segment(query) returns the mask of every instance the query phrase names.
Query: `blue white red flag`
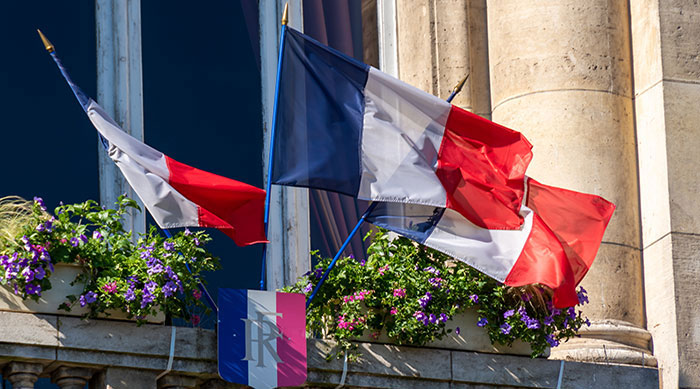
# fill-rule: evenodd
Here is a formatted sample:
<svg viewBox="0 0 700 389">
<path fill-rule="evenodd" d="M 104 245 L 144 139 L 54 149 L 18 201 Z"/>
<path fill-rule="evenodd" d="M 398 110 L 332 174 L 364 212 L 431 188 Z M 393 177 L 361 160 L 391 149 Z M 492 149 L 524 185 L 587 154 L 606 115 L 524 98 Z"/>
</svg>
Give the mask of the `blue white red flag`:
<svg viewBox="0 0 700 389">
<path fill-rule="evenodd" d="M 366 200 L 431 206 L 452 209 L 478 226 L 494 229 L 518 229 L 525 220 L 520 212 L 524 191 L 524 174 L 532 156 L 530 143 L 520 134 L 461 109 L 353 59 L 290 28 L 286 28 L 281 63 L 271 180 L 276 184 L 314 188 L 338 192 Z"/>
<path fill-rule="evenodd" d="M 605 230 L 614 210 L 615 206 L 601 197 L 548 186 L 528 178 L 526 199 L 520 211 L 524 222 L 519 230 L 496 230 L 479 227 L 454 210 L 410 204 L 380 203 L 367 218 L 369 222 L 397 233 L 456 258 L 487 275 L 509 286 L 520 286 L 532 284 L 545 285 L 553 289 L 554 305 L 559 308 L 576 305 L 578 301 L 575 289 L 593 263 Z"/>
<path fill-rule="evenodd" d="M 305 299 L 304 295 L 269 291 L 227 289 L 219 289 L 218 359 L 220 376 L 229 382 L 247 385 L 257 388 L 270 388 L 302 385 L 306 379 L 306 362 Z"/>
<path fill-rule="evenodd" d="M 97 130 L 109 156 L 115 163 L 161 228 L 190 227 L 209 227 L 219 229 L 241 246 L 267 242 L 265 235 L 263 223 L 265 191 L 247 184 L 194 168 L 174 160 L 124 132 L 116 122 L 93 100 L 86 95 L 71 79 L 55 52 L 50 53 L 92 123 Z"/>
</svg>

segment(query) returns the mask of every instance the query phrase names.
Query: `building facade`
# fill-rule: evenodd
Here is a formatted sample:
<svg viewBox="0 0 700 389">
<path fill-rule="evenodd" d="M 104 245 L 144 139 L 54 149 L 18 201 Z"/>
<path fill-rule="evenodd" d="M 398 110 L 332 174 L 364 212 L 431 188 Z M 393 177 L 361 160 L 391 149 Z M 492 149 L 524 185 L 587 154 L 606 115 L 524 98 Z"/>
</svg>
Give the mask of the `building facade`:
<svg viewBox="0 0 700 389">
<path fill-rule="evenodd" d="M 309 340 L 309 387 L 344 384 L 359 387 L 466 387 L 571 387 L 700 388 L 700 298 L 693 295 L 700 280 L 700 214 L 693 198 L 700 186 L 697 120 L 700 114 L 700 7 L 694 0 L 358 0 L 363 28 L 363 56 L 365 61 L 443 99 L 468 74 L 468 82 L 454 104 L 521 132 L 534 144 L 534 159 L 527 174 L 547 184 L 603 196 L 618 205 L 597 258 L 583 283 L 592 301 L 584 310 L 594 323 L 580 337 L 552 350 L 549 360 L 449 350 L 362 344 L 366 358 L 344 369 L 341 361 L 326 362 L 322 356 L 330 345 L 320 340 Z M 3 377 L 15 388 L 33 388 L 38 377 L 50 378 L 56 388 L 208 388 L 231 387 L 216 377 L 216 333 L 211 330 L 102 321 L 87 322 L 62 316 L 4 312 L 0 314 L 0 363 Z M 97 97 L 118 121 L 138 135 L 142 122 L 140 52 L 139 0 L 101 0 L 97 1 L 98 57 Z M 309 268 L 309 203 L 305 189 L 275 188 L 272 199 L 272 242 L 267 271 L 268 289 L 288 284 Z M 264 134 L 271 121 L 280 14 L 285 2 L 278 0 L 258 1 Z M 291 26 L 304 29 L 304 0 L 291 1 Z M 104 172 L 106 193 L 120 193 L 124 190 L 111 172 Z"/>
</svg>

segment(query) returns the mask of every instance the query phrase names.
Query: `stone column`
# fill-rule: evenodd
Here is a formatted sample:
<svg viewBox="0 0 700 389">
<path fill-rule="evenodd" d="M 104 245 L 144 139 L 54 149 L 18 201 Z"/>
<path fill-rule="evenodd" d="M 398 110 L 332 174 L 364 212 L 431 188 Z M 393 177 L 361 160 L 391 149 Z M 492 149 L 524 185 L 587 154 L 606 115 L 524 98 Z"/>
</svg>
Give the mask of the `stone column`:
<svg viewBox="0 0 700 389">
<path fill-rule="evenodd" d="M 485 117 L 490 117 L 490 104 L 488 76 L 485 0 L 397 0 L 396 13 L 398 42 L 399 78 L 406 82 L 441 98 L 447 98 L 457 83 L 469 74 L 468 80 L 460 94 L 453 100 L 453 104 Z"/>
<path fill-rule="evenodd" d="M 197 385 L 197 379 L 193 377 L 186 376 L 173 374 L 168 374 L 158 380 L 157 385 L 157 389 L 194 389 Z"/>
<path fill-rule="evenodd" d="M 62 389 L 83 389 L 91 378 L 93 373 L 91 369 L 80 367 L 73 367 L 61 366 L 52 373 L 51 381 L 57 385 Z"/>
<path fill-rule="evenodd" d="M 582 284 L 590 293 L 590 303 L 583 311 L 595 324 L 582 333 L 583 338 L 570 341 L 551 351 L 553 357 L 589 361 L 655 364 L 649 350 L 649 335 L 645 328 L 640 241 L 638 189 L 631 70 L 631 55 L 628 2 L 603 0 L 487 0 L 489 56 L 493 121 L 523 132 L 533 144 L 534 158 L 527 174 L 549 185 L 600 195 L 616 204 L 617 208 L 604 237 L 597 258 Z"/>
<path fill-rule="evenodd" d="M 700 282 L 700 210 L 698 206 L 700 151 L 698 124 L 700 120 L 700 30 L 700 7 L 696 1 L 684 0 L 663 1 L 637 0 L 632 2 L 630 8 L 634 63 L 635 100 L 640 179 L 642 230 L 647 321 L 654 340 L 654 353 L 659 361 L 661 380 L 664 388 L 680 388 L 700 387 L 700 319 L 698 286 Z"/>
<path fill-rule="evenodd" d="M 7 379 L 12 385 L 12 389 L 33 389 L 39 375 L 43 370 L 43 364 L 24 362 L 10 362 L 5 368 L 3 372 L 3 378 Z"/>
<path fill-rule="evenodd" d="M 141 0 L 96 0 L 95 7 L 97 38 L 97 101 L 124 130 L 139 140 L 144 140 L 141 45 Z M 100 202 L 108 207 L 113 207 L 118 197 L 124 192 L 137 201 L 143 210 L 143 204 L 104 149 L 101 143 L 97 142 L 99 166 L 100 194 Z M 131 208 L 123 219 L 124 229 L 136 232 L 145 232 L 145 212 L 138 213 Z M 134 241 L 139 237 L 134 233 Z"/>
</svg>

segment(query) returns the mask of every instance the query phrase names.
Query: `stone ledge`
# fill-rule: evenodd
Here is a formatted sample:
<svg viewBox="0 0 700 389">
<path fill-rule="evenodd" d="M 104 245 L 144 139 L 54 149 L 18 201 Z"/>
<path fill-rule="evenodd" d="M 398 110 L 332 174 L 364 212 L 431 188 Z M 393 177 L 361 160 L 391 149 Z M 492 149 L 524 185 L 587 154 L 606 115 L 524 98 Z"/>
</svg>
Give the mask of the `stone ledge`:
<svg viewBox="0 0 700 389">
<path fill-rule="evenodd" d="M 144 325 L 106 320 L 81 321 L 75 318 L 3 312 L 0 318 L 0 368 L 13 360 L 40 363 L 45 367 L 41 376 L 48 376 L 60 366 L 76 366 L 89 367 L 96 371 L 114 369 L 148 372 L 154 377 L 165 369 L 168 357 L 171 328 L 157 325 Z M 348 364 L 347 387 L 418 388 L 451 388 L 485 386 L 531 388 L 556 386 L 561 362 L 542 358 L 532 359 L 528 357 L 369 343 L 358 343 L 362 356 L 358 362 Z M 636 366 L 612 365 L 565 361 L 562 388 L 614 387 L 658 388 L 658 371 L 654 368 Z M 172 373 L 196 378 L 199 383 L 217 378 L 216 337 L 215 331 L 178 327 Z M 325 355 L 334 346 L 333 342 L 310 338 L 308 342 L 308 379 L 305 387 L 325 387 L 339 383 L 343 368 L 342 360 L 325 361 Z"/>
</svg>

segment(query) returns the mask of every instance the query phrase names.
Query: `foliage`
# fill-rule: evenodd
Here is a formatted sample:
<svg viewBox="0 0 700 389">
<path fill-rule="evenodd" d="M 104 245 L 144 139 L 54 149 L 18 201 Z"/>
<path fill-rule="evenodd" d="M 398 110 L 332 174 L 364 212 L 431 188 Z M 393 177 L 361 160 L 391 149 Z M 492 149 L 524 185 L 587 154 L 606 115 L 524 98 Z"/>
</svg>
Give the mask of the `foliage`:
<svg viewBox="0 0 700 389">
<path fill-rule="evenodd" d="M 154 227 L 133 242 L 131 232 L 125 231 L 121 223 L 122 217 L 128 212 L 136 212 L 140 209 L 134 200 L 121 196 L 118 200 L 116 209 L 104 209 L 93 200 L 71 205 L 61 205 L 55 209 L 54 215 L 48 213 L 41 199 L 35 197 L 30 214 L 26 213 L 27 207 L 20 207 L 23 211 L 23 222 L 19 229 L 15 224 L 12 231 L 0 226 L 0 282 L 22 297 L 38 300 L 43 292 L 51 288 L 51 277 L 56 263 L 72 263 L 80 265 L 84 270 L 72 283 L 84 283 L 83 293 L 77 296 L 67 296 L 67 301 L 58 308 L 69 311 L 77 305 L 88 308 L 87 317 L 95 317 L 99 314 L 109 315 L 111 311 L 122 311 L 130 318 L 136 318 L 139 323 L 144 321 L 145 317 L 161 311 L 174 317 L 190 320 L 196 325 L 199 317 L 190 313 L 193 306 L 205 306 L 200 300 L 201 294 L 197 288 L 200 273 L 217 269 L 220 262 L 202 247 L 212 239 L 205 233 L 186 230 L 168 238 L 161 236 Z"/>
<path fill-rule="evenodd" d="M 369 332 L 375 339 L 383 332 L 397 344 L 423 345 L 447 335 L 452 330 L 446 329 L 446 322 L 465 309 L 476 309 L 480 318 L 475 325 L 486 328 L 492 344 L 510 345 L 518 338 L 531 344 L 533 358 L 541 354 L 548 348 L 575 335 L 581 326 L 591 323 L 572 307 L 561 310 L 553 307 L 550 294 L 543 287 L 510 288 L 468 266 L 432 249 L 418 245 L 403 237 L 392 238 L 382 229 L 374 235 L 366 260 L 357 260 L 352 256 L 339 259 L 326 281 L 320 288 L 307 312 L 307 328 L 309 332 L 336 340 L 339 345 L 338 356 L 354 347 L 351 341 Z M 321 278 L 324 270 L 330 262 L 330 258 L 320 259 L 317 268 L 303 276 L 296 285 L 286 288 L 286 291 L 305 293 L 308 297 Z M 586 291 L 580 288 L 579 299 L 581 304 L 587 302 Z"/>
</svg>

